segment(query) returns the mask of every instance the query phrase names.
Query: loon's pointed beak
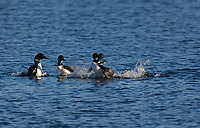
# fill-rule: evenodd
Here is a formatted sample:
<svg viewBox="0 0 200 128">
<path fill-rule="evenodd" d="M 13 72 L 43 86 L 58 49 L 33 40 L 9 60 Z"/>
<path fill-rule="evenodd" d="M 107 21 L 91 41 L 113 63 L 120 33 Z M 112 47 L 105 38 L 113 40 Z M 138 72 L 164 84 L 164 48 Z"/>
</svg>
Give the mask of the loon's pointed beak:
<svg viewBox="0 0 200 128">
<path fill-rule="evenodd" d="M 66 61 L 64 58 L 63 61 Z"/>
<path fill-rule="evenodd" d="M 44 56 L 44 59 L 50 59 L 48 58 Z"/>
</svg>

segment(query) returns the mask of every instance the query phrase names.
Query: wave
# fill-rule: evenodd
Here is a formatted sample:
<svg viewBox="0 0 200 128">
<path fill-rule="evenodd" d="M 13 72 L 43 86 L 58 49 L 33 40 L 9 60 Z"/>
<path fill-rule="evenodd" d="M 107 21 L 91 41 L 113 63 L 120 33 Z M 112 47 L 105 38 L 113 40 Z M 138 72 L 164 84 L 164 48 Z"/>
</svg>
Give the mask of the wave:
<svg viewBox="0 0 200 128">
<path fill-rule="evenodd" d="M 114 76 L 115 78 L 126 79 L 135 79 L 149 77 L 158 77 L 162 76 L 159 74 L 155 74 L 153 75 L 147 72 L 146 71 L 144 67 L 149 61 L 148 61 L 144 63 L 138 62 L 137 62 L 133 69 L 121 71 L 117 71 L 116 69 L 111 69 L 115 72 Z M 73 73 L 66 77 L 69 78 L 76 78 L 87 79 L 89 78 L 94 79 L 95 77 L 94 72 L 89 72 L 88 67 L 85 66 L 81 67 L 76 67 L 76 69 Z M 12 75 L 19 76 L 27 76 L 24 74 L 27 74 L 28 70 L 28 68 L 24 66 L 21 66 L 18 70 L 18 72 L 14 73 L 10 74 Z M 53 76 L 58 76 L 56 75 L 50 75 Z"/>
</svg>

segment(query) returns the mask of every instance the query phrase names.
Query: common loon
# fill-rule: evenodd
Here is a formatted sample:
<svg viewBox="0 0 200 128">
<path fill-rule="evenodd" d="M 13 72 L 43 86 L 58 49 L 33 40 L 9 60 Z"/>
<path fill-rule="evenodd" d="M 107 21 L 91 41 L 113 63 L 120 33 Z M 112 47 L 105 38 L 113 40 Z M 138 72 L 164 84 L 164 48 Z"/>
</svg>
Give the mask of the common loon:
<svg viewBox="0 0 200 128">
<path fill-rule="evenodd" d="M 40 53 L 39 53 L 35 56 L 34 61 L 35 64 L 30 67 L 29 67 L 27 75 L 29 76 L 38 77 L 45 76 L 49 76 L 49 74 L 44 73 L 43 75 L 42 70 L 42 66 L 40 62 L 41 59 L 50 59 L 44 56 L 44 54 Z"/>
<path fill-rule="evenodd" d="M 90 71 L 92 71 L 93 70 L 95 74 L 95 77 L 98 78 L 105 78 L 109 79 L 113 78 L 115 73 L 114 72 L 113 70 L 109 68 L 102 65 L 104 63 L 106 63 L 106 61 L 100 62 L 100 60 L 104 58 L 104 55 L 105 54 L 101 53 L 99 55 L 96 53 L 95 53 L 91 56 L 93 57 L 93 61 L 91 66 L 89 70 Z"/>
<path fill-rule="evenodd" d="M 62 63 L 62 61 L 66 61 L 65 60 L 63 55 L 60 55 L 58 58 L 58 63 L 57 68 L 59 77 L 60 76 L 66 76 L 71 74 L 72 71 L 73 73 L 76 68 L 71 66 L 64 66 Z"/>
</svg>

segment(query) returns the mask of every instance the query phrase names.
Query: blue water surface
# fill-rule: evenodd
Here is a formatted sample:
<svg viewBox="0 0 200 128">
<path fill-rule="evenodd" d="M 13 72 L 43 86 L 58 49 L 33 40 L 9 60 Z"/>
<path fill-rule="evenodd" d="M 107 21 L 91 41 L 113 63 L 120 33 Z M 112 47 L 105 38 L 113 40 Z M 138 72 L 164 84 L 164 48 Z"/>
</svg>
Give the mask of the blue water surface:
<svg viewBox="0 0 200 128">
<path fill-rule="evenodd" d="M 49 127 L 120 127 L 165 128 L 195 128 L 200 127 L 200 14 L 200 1 L 196 0 L 115 0 L 111 1 L 105 0 L 48 0 L 44 1 L 40 0 L 0 0 L 0 7 L 0 97 L 0 127 L 6 128 Z M 121 74 L 130 73 L 129 75 L 140 75 L 140 71 L 134 69 L 143 69 L 153 76 L 149 77 L 134 77 L 130 79 L 119 79 L 117 78 L 109 80 L 101 79 L 91 79 L 86 77 L 66 78 L 61 79 L 57 77 L 57 68 L 53 65 L 57 64 L 57 57 L 61 54 L 65 56 L 66 62 L 63 64 L 78 67 L 81 69 L 89 68 L 92 61 L 92 54 L 95 52 L 105 54 L 106 65 Z M 41 52 L 50 59 L 41 61 L 43 67 L 43 71 L 49 73 L 51 77 L 45 77 L 40 80 L 32 79 L 28 77 L 17 77 L 16 73 L 21 71 L 22 66 L 28 67 L 32 65 L 34 56 Z"/>
</svg>

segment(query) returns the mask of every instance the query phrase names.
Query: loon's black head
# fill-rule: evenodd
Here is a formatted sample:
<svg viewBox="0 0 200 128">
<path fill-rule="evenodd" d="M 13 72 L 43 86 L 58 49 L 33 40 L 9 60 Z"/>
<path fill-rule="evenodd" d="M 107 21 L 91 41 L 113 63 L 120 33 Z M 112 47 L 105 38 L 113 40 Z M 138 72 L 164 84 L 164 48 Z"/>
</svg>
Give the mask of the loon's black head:
<svg viewBox="0 0 200 128">
<path fill-rule="evenodd" d="M 39 53 L 35 56 L 35 59 L 39 59 L 37 60 L 44 59 L 50 59 L 44 56 L 44 54 L 40 53 Z"/>
<path fill-rule="evenodd" d="M 62 61 L 66 61 L 65 60 L 63 55 L 60 55 L 58 58 L 58 65 L 62 65 Z"/>
<path fill-rule="evenodd" d="M 100 53 L 98 57 L 99 59 L 100 60 L 104 58 L 104 54 L 102 53 Z"/>
<path fill-rule="evenodd" d="M 92 61 L 97 62 L 99 61 L 99 55 L 96 53 L 95 52 L 92 56 L 94 60 Z"/>
<path fill-rule="evenodd" d="M 40 59 L 50 59 L 44 56 L 44 54 L 40 53 L 39 53 L 35 56 L 34 61 L 36 63 L 40 62 Z"/>
</svg>

